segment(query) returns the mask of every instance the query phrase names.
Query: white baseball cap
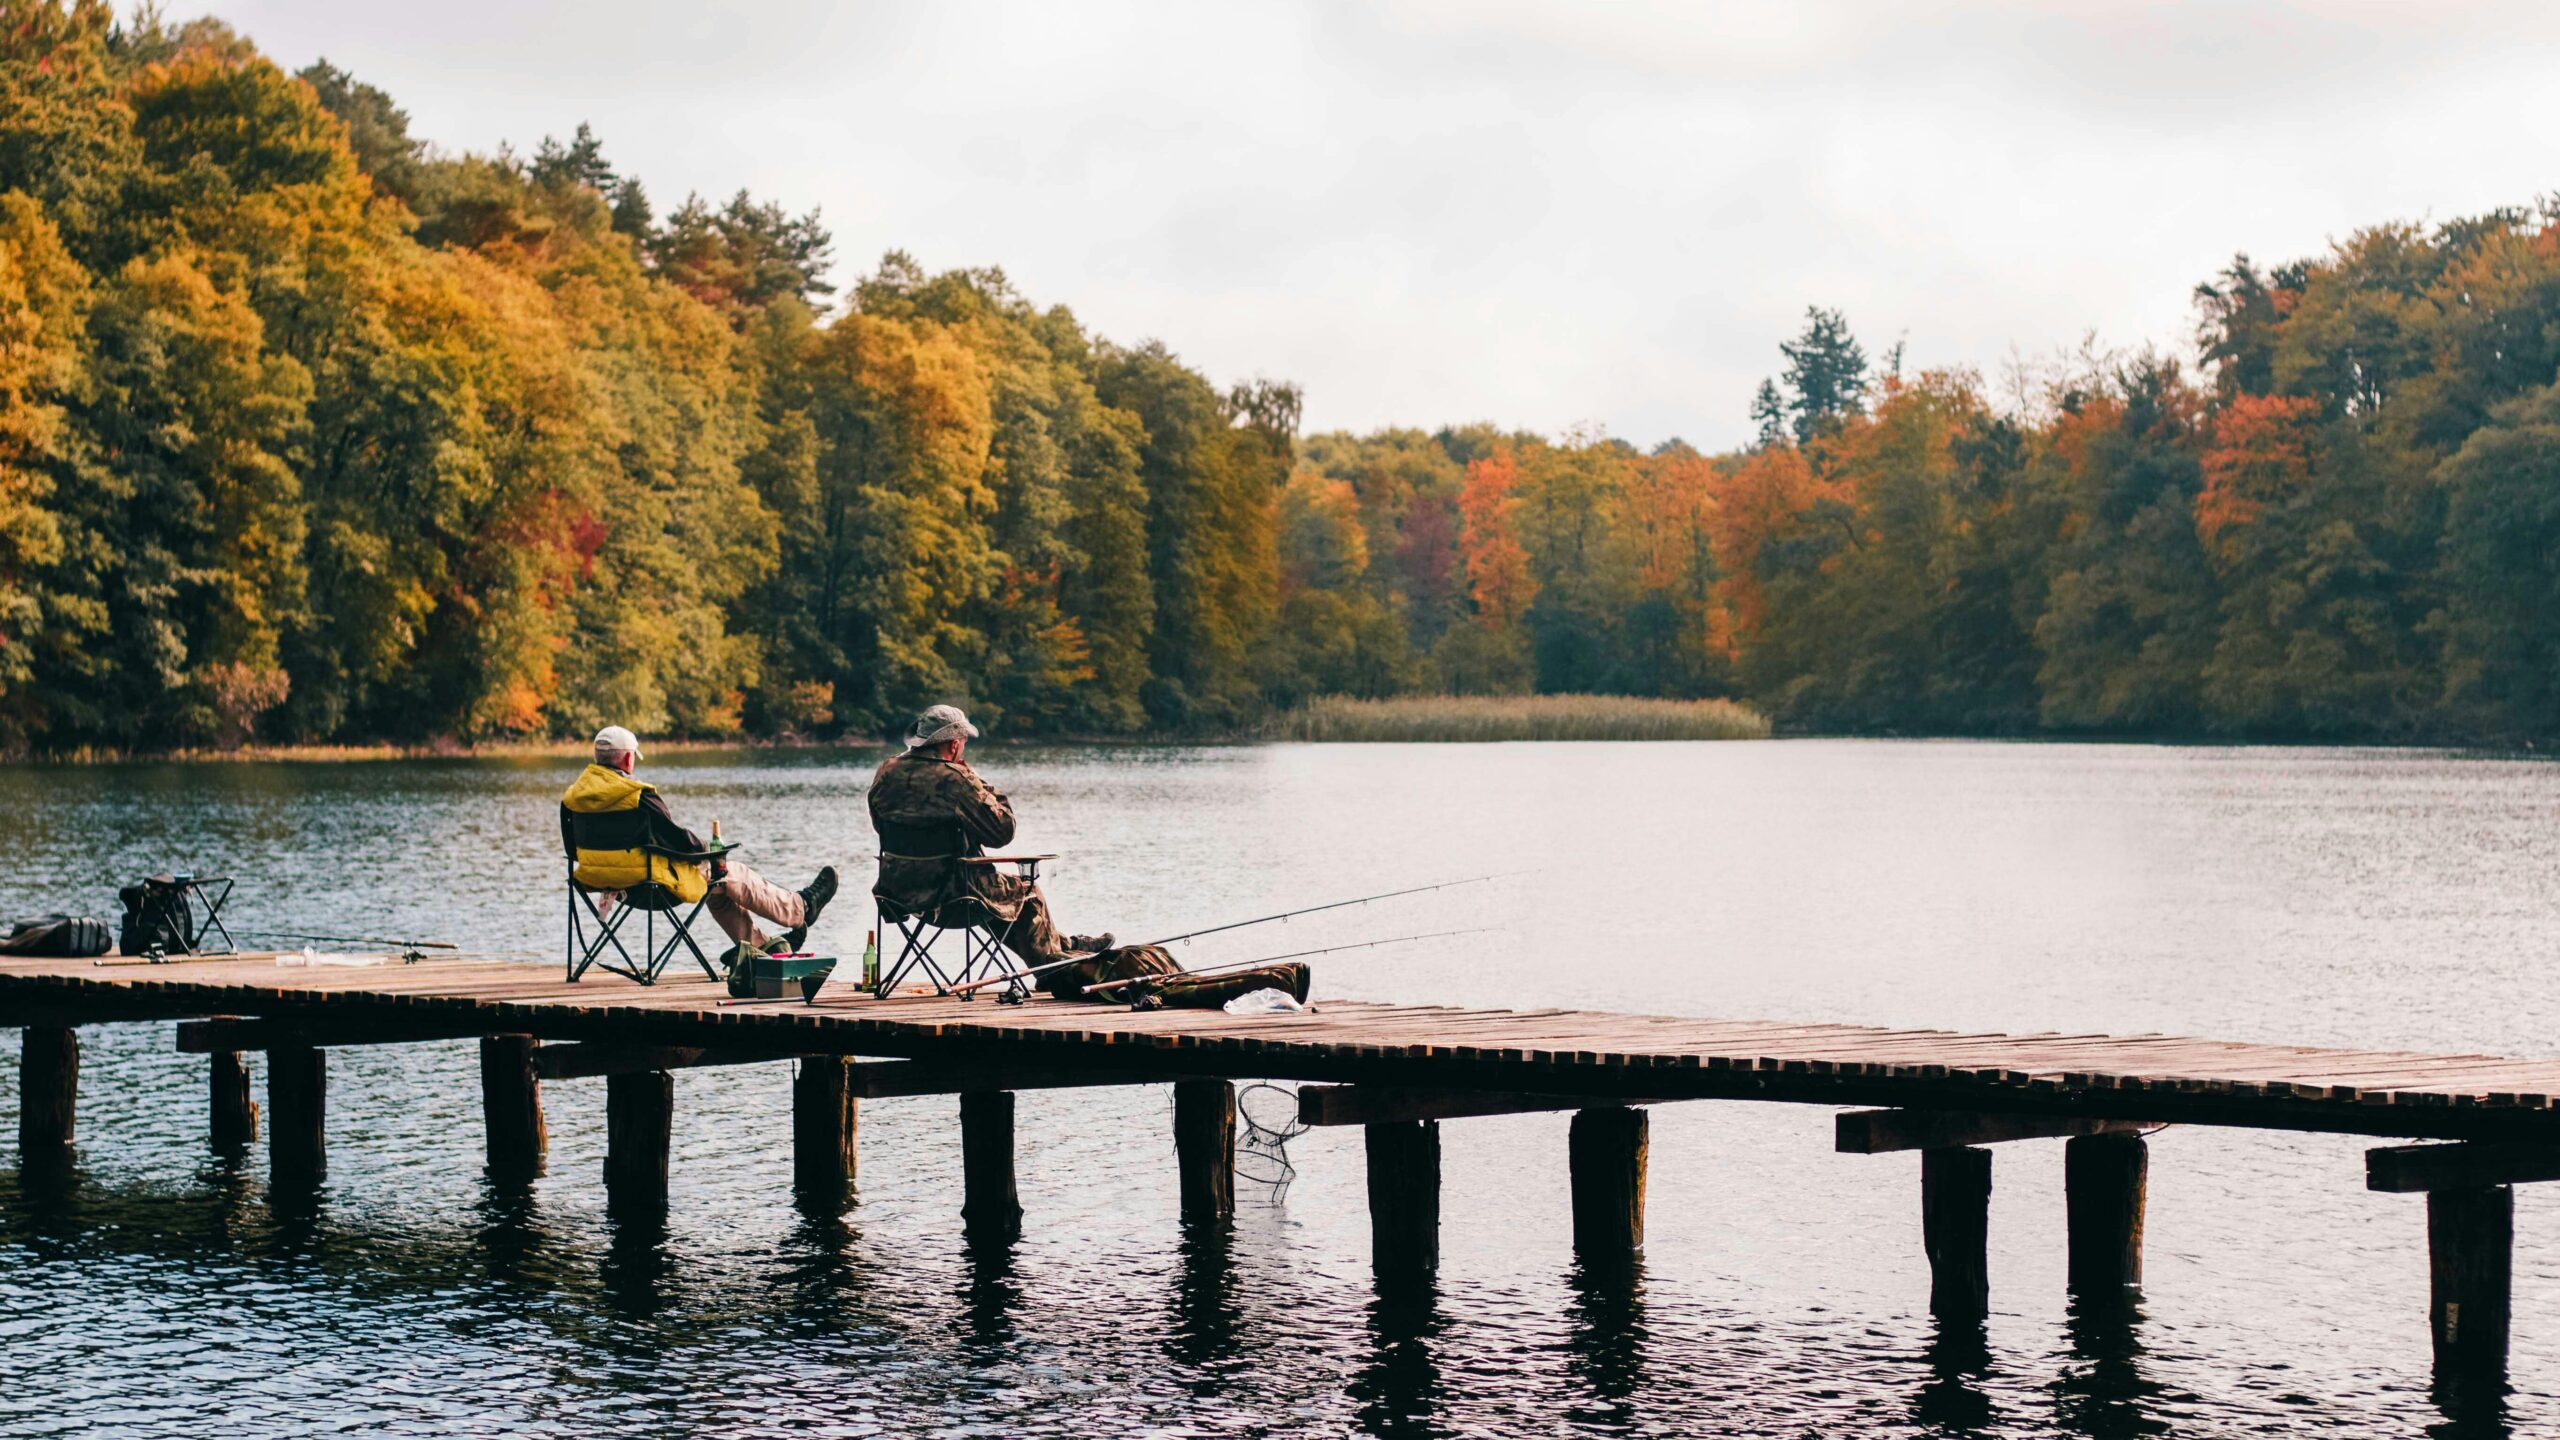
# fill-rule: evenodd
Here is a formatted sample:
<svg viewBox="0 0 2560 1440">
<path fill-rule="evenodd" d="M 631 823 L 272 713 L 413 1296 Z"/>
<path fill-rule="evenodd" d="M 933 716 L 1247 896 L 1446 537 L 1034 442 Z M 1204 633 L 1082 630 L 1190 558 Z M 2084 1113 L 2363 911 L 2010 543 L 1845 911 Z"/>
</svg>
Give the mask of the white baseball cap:
<svg viewBox="0 0 2560 1440">
<path fill-rule="evenodd" d="M 611 725 L 599 730 L 594 738 L 593 745 L 596 762 L 609 765 L 613 756 L 628 753 L 636 763 L 641 757 L 640 743 L 633 732 L 623 726 Z"/>
</svg>

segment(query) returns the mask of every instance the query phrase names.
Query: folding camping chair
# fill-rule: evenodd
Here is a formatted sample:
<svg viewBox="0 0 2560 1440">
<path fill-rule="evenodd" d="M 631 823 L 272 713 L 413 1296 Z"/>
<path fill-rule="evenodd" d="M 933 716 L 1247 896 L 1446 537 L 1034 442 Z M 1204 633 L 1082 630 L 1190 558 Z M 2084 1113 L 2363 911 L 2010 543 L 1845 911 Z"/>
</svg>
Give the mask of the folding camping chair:
<svg viewBox="0 0 2560 1440">
<path fill-rule="evenodd" d="M 921 970 L 939 995 L 949 995 L 954 987 L 979 980 L 1011 978 L 1000 990 L 999 1001 L 1016 1004 L 1028 997 L 1031 986 L 1005 943 L 1018 921 L 999 921 L 990 905 L 964 888 L 928 914 L 912 914 L 875 896 L 879 933 L 885 943 L 894 933 L 897 953 L 884 963 L 873 995 L 882 999 L 895 993 L 900 982 L 911 972 Z M 1036 884 L 1040 862 L 1057 858 L 1054 854 L 1019 856 L 954 856 L 957 866 L 1015 865 L 1020 878 Z M 959 952 L 956 966 L 948 956 L 946 938 L 955 936 Z"/>
<path fill-rule="evenodd" d="M 689 952 L 713 981 L 725 979 L 724 974 L 694 938 L 689 929 L 707 905 L 707 895 L 687 905 L 672 888 L 649 881 L 616 892 L 592 889 L 576 880 L 574 856 L 568 860 L 567 981 L 579 982 L 589 968 L 598 967 L 644 985 L 654 984 L 679 951 Z M 715 843 L 701 852 L 685 852 L 641 844 L 643 855 L 676 863 L 708 864 L 739 847 Z M 643 916 L 642 952 L 637 960 L 624 943 L 623 927 L 634 912 Z M 599 904 L 598 895 L 620 897 L 609 909 Z M 658 934 L 659 917 L 665 916 L 668 933 L 662 942 Z"/>
<path fill-rule="evenodd" d="M 175 940 L 178 953 L 190 956 L 237 954 L 236 944 L 220 914 L 234 887 L 234 879 L 226 876 L 202 876 L 182 872 L 152 876 L 119 892 L 127 910 L 125 926 L 139 934 L 165 936 Z M 150 951 L 159 954 L 161 947 L 154 944 Z"/>
</svg>

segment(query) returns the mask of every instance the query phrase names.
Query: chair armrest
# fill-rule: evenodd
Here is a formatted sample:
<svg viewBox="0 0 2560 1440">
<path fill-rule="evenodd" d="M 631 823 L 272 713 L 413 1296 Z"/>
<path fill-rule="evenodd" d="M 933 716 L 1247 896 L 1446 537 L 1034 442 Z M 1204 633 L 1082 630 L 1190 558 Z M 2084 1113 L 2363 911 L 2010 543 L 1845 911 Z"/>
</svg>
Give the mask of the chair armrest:
<svg viewBox="0 0 2560 1440">
<path fill-rule="evenodd" d="M 735 844 L 722 843 L 707 847 L 700 851 L 685 851 L 644 844 L 641 848 L 645 854 L 685 863 L 705 863 L 721 859 L 743 847 Z"/>
</svg>

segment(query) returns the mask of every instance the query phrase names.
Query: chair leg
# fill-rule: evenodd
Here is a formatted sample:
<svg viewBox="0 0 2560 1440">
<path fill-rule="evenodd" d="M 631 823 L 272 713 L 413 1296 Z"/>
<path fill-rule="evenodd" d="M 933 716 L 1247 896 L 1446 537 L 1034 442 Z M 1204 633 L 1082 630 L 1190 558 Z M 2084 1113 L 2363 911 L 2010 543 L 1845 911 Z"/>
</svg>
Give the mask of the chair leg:
<svg viewBox="0 0 2560 1440">
<path fill-rule="evenodd" d="M 627 905 L 617 905 L 611 915 L 599 917 L 601 932 L 598 942 L 590 951 L 590 964 L 601 964 L 608 972 L 638 981 L 637 965 L 623 943 L 620 932 L 626 923 L 634 907 Z M 608 945 L 624 962 L 618 966 L 602 958 L 603 951 Z"/>
<path fill-rule="evenodd" d="M 691 932 L 691 927 L 703 913 L 707 904 L 707 900 L 695 902 L 691 910 L 670 917 L 675 933 L 669 942 L 665 958 L 660 963 L 660 971 L 672 959 L 679 944 L 693 956 L 708 978 L 716 982 L 725 980 L 726 976 L 709 958 Z"/>
<path fill-rule="evenodd" d="M 881 986 L 876 993 L 883 997 L 893 994 L 904 977 L 920 966 L 933 977 L 938 990 L 947 992 L 948 980 L 933 957 L 932 946 L 939 932 L 932 938 L 926 937 L 927 923 L 920 917 L 911 917 L 898 925 L 901 941 L 897 964 L 884 969 Z"/>
<path fill-rule="evenodd" d="M 630 906 L 619 906 L 610 917 L 598 908 L 592 895 L 573 888 L 570 897 L 570 945 L 568 982 L 580 982 L 587 970 L 601 962 L 610 973 L 629 975 L 629 970 L 601 959 L 608 948 L 622 955 L 626 966 L 630 964 L 629 952 L 620 942 L 618 931 L 628 916 Z M 590 940 L 577 910 L 582 903 L 596 926 L 594 938 Z"/>
</svg>

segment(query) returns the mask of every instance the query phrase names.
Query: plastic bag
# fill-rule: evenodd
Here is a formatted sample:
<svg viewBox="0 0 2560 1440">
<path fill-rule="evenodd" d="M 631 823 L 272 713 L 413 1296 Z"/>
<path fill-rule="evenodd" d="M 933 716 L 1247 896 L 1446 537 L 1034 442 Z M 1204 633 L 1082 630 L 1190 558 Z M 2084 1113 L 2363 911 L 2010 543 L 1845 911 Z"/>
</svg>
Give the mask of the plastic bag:
<svg viewBox="0 0 2560 1440">
<path fill-rule="evenodd" d="M 1228 1013 L 1246 1014 L 1298 1012 L 1307 1008 L 1285 991 L 1275 988 L 1262 988 L 1239 996 L 1227 1002 L 1222 1008 Z"/>
</svg>

